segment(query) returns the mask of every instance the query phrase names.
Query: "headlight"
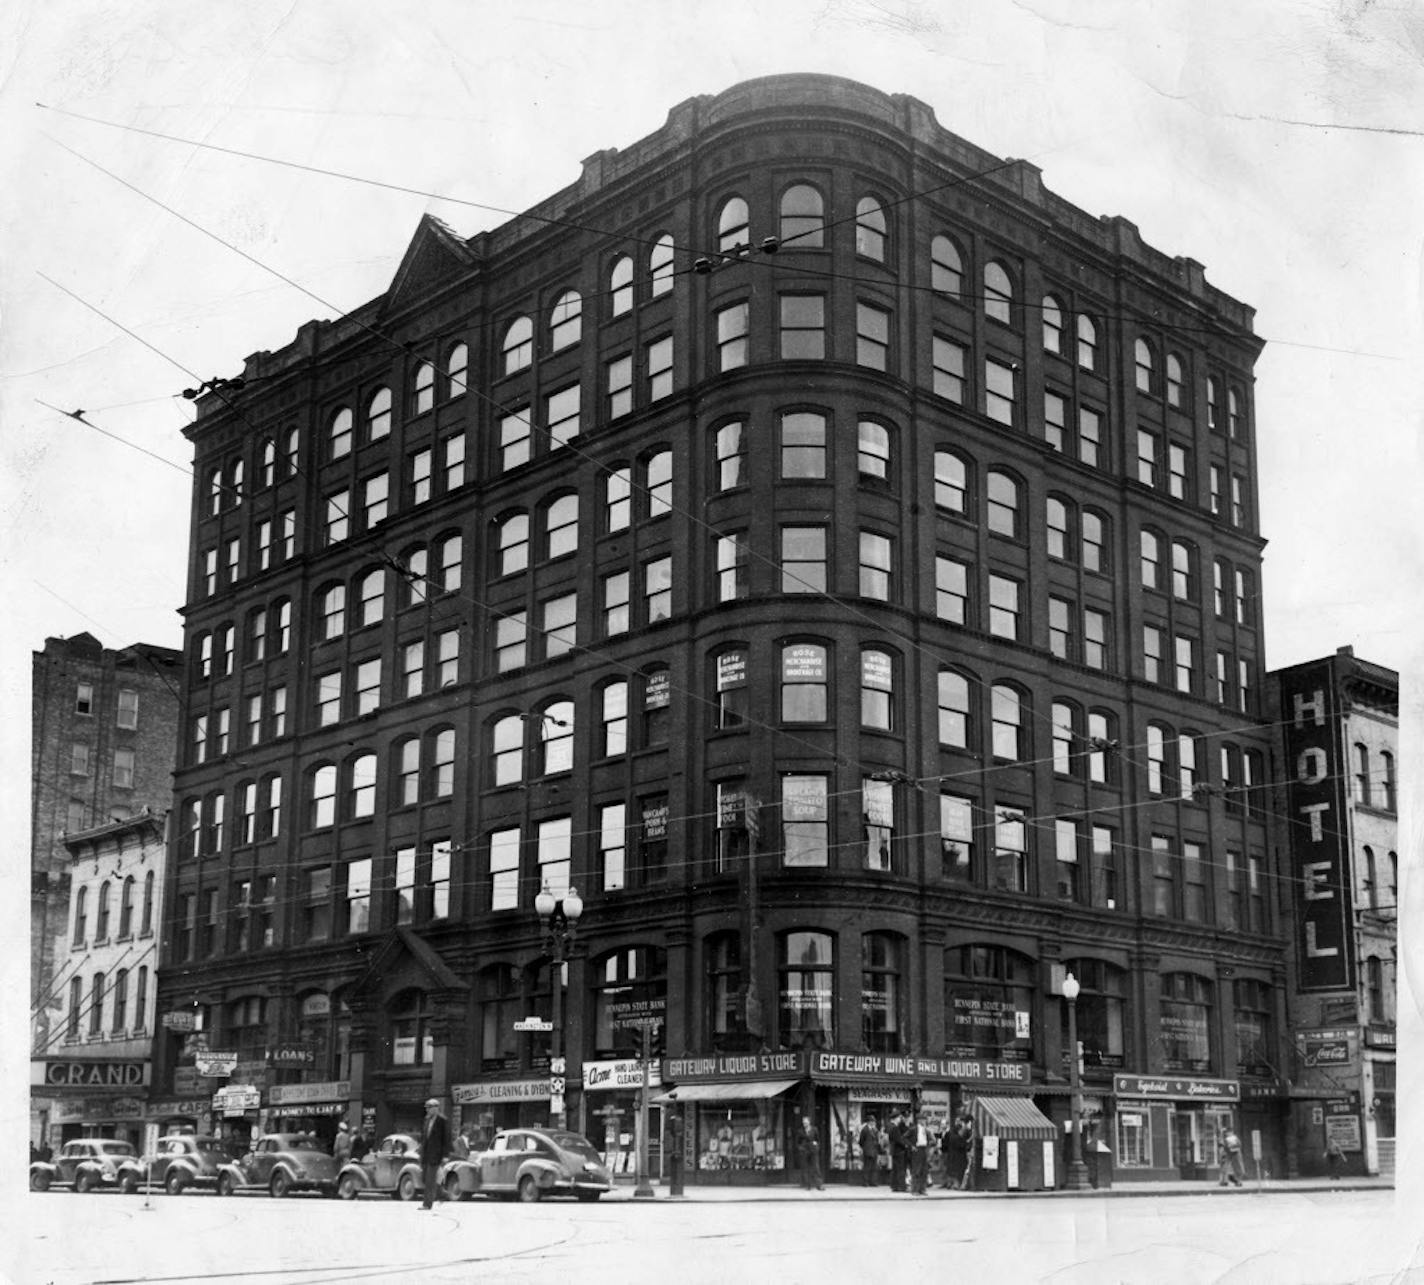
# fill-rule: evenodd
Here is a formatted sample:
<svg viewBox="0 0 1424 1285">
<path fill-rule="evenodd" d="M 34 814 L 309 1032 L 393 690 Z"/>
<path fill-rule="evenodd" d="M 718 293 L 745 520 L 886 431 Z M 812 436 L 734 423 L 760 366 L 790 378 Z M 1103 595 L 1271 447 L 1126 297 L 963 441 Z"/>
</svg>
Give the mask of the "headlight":
<svg viewBox="0 0 1424 1285">
<path fill-rule="evenodd" d="M 305 1172 L 303 1168 L 299 1166 L 295 1166 L 293 1169 L 293 1175 L 297 1180 L 301 1180 L 305 1178 Z"/>
</svg>

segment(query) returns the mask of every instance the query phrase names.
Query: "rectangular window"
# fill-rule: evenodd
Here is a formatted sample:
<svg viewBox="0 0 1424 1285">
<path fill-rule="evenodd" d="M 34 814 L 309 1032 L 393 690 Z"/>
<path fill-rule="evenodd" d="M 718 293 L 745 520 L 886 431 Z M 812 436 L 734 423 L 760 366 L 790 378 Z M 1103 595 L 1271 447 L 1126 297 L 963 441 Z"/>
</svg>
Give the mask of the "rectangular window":
<svg viewBox="0 0 1424 1285">
<path fill-rule="evenodd" d="M 1206 872 L 1202 845 L 1194 842 L 1185 842 L 1182 847 L 1182 862 L 1184 877 L 1183 887 L 1185 899 L 1183 917 L 1191 923 L 1205 925 L 1213 921 L 1209 911 L 1206 882 Z"/>
<path fill-rule="evenodd" d="M 1097 411 L 1084 407 L 1079 407 L 1079 457 L 1082 462 L 1092 467 L 1098 467 L 1101 447 L 1101 417 Z"/>
<path fill-rule="evenodd" d="M 406 847 L 397 850 L 395 854 L 395 867 L 394 886 L 396 902 L 396 925 L 409 924 L 415 919 L 416 851 L 414 847 Z"/>
<path fill-rule="evenodd" d="M 563 817 L 539 822 L 537 855 L 540 887 L 547 886 L 556 898 L 561 898 L 569 889 L 571 870 L 571 822 L 569 817 Z"/>
<path fill-rule="evenodd" d="M 1251 713 L 1253 688 L 1252 679 L 1252 663 L 1246 659 L 1239 659 L 1238 664 L 1238 681 L 1237 686 L 1238 708 L 1243 713 Z"/>
<path fill-rule="evenodd" d="M 1044 392 L 1044 432 L 1045 440 L 1052 450 L 1064 451 L 1066 431 L 1066 401 L 1063 396 L 1053 392 Z"/>
<path fill-rule="evenodd" d="M 429 880 L 429 916 L 433 919 L 448 918 L 450 909 L 451 863 L 452 845 L 451 840 L 439 840 L 432 843 Z"/>
<path fill-rule="evenodd" d="M 610 420 L 629 413 L 632 409 L 632 356 L 626 354 L 608 362 L 606 366 L 607 413 Z"/>
<path fill-rule="evenodd" d="M 782 527 L 781 532 L 781 592 L 786 593 L 822 593 L 826 591 L 827 579 L 825 529 L 820 527 Z"/>
<path fill-rule="evenodd" d="M 372 862 L 369 857 L 345 863 L 345 933 L 349 935 L 364 933 L 370 930 L 370 907 Z"/>
<path fill-rule="evenodd" d="M 295 556 L 296 515 L 294 510 L 286 510 L 278 515 L 280 538 L 279 546 L 280 550 L 280 555 L 283 561 L 289 561 Z"/>
<path fill-rule="evenodd" d="M 1234 473 L 1231 477 L 1231 513 L 1230 520 L 1233 525 L 1240 527 L 1246 525 L 1245 490 L 1244 478 L 1240 475 Z"/>
<path fill-rule="evenodd" d="M 985 362 L 985 410 L 988 418 L 1009 426 L 1014 425 L 1015 373 L 1013 368 L 990 358 Z"/>
<path fill-rule="evenodd" d="M 491 900 L 490 909 L 494 911 L 517 908 L 519 903 L 518 892 L 519 876 L 520 832 L 517 827 L 493 832 L 490 837 L 489 858 L 491 885 Z"/>
<path fill-rule="evenodd" d="M 741 422 L 734 422 L 718 428 L 715 441 L 717 479 L 717 490 L 724 491 L 743 485 L 746 462 L 745 447 L 745 425 Z"/>
<path fill-rule="evenodd" d="M 548 450 L 553 451 L 579 435 L 580 429 L 581 386 L 575 384 L 550 394 L 546 399 L 545 416 L 548 435 Z"/>
<path fill-rule="evenodd" d="M 1196 667 L 1195 650 L 1195 643 L 1193 639 L 1179 635 L 1174 638 L 1175 675 L 1175 685 L 1178 692 L 1191 693 L 1194 689 L 1194 676 Z"/>
<path fill-rule="evenodd" d="M 232 586 L 240 577 L 240 542 L 237 538 L 227 541 L 226 550 L 226 583 Z"/>
<path fill-rule="evenodd" d="M 388 516 L 389 486 L 389 475 L 383 472 L 366 479 L 364 483 L 363 500 L 364 526 L 367 531 L 382 521 Z"/>
<path fill-rule="evenodd" d="M 665 880 L 667 875 L 668 826 L 669 810 L 667 796 L 663 794 L 644 798 L 639 803 L 642 824 L 639 839 L 639 864 L 643 880 L 650 883 Z"/>
<path fill-rule="evenodd" d="M 495 632 L 495 659 L 497 672 L 505 672 L 523 666 L 526 662 L 526 642 L 527 626 L 526 613 L 521 611 L 503 616 L 496 621 Z"/>
<path fill-rule="evenodd" d="M 324 543 L 328 546 L 347 539 L 349 532 L 349 519 L 350 497 L 348 491 L 344 490 L 327 497 L 325 504 Z"/>
<path fill-rule="evenodd" d="M 936 334 L 933 338 L 933 392 L 961 406 L 965 401 L 967 350 L 964 345 Z"/>
<path fill-rule="evenodd" d="M 1020 616 L 1020 587 L 1017 581 L 991 573 L 990 586 L 989 630 L 992 635 L 1008 639 L 1018 639 Z"/>
<path fill-rule="evenodd" d="M 272 558 L 273 525 L 270 519 L 265 519 L 258 522 L 257 533 L 257 558 L 259 570 L 266 570 L 271 566 Z"/>
<path fill-rule="evenodd" d="M 748 358 L 748 303 L 743 301 L 718 310 L 715 314 L 719 371 L 728 371 L 746 365 Z"/>
<path fill-rule="evenodd" d="M 781 477 L 787 480 L 810 479 L 824 479 L 827 475 L 827 432 L 825 416 L 808 412 L 784 414 L 781 418 L 781 442 L 780 453 Z"/>
<path fill-rule="evenodd" d="M 525 406 L 498 418 L 498 436 L 501 471 L 508 471 L 527 462 L 530 457 L 530 437 L 529 408 Z"/>
<path fill-rule="evenodd" d="M 1231 688 L 1230 683 L 1230 658 L 1227 652 L 1217 651 L 1216 656 L 1216 698 L 1219 704 L 1230 705 Z"/>
<path fill-rule="evenodd" d="M 747 547 L 742 533 L 718 536 L 716 542 L 715 555 L 717 579 L 717 601 L 722 602 L 732 601 L 746 596 L 748 591 L 748 569 Z"/>
<path fill-rule="evenodd" d="M 340 721 L 341 713 L 341 675 L 338 671 L 318 676 L 317 683 L 316 709 L 318 726 L 332 725 Z"/>
<path fill-rule="evenodd" d="M 1222 499 L 1222 476 L 1220 466 L 1212 463 L 1209 467 L 1209 510 L 1215 516 L 1220 516 Z"/>
<path fill-rule="evenodd" d="M 1154 488 L 1158 486 L 1158 440 L 1155 434 L 1140 429 L 1137 434 L 1137 480 L 1144 485 Z"/>
<path fill-rule="evenodd" d="M 1027 892 L 1026 822 L 1017 812 L 1000 809 L 996 818 L 994 863 L 992 875 L 992 885 L 995 889 L 1018 892 Z"/>
<path fill-rule="evenodd" d="M 1050 651 L 1055 657 L 1065 660 L 1069 658 L 1071 642 L 1071 619 L 1074 609 L 1073 604 L 1060 598 L 1049 597 L 1049 631 Z"/>
<path fill-rule="evenodd" d="M 117 716 L 116 723 L 119 728 L 134 729 L 138 727 L 138 709 L 139 695 L 137 691 L 132 689 L 121 688 L 118 693 Z"/>
<path fill-rule="evenodd" d="M 353 675 L 354 715 L 359 716 L 374 711 L 380 704 L 381 664 L 380 659 L 372 659 L 356 664 Z"/>
<path fill-rule="evenodd" d="M 401 690 L 403 698 L 410 698 L 421 695 L 424 689 L 424 641 L 416 641 L 405 645 L 400 648 L 401 666 Z"/>
<path fill-rule="evenodd" d="M 858 364 L 882 371 L 888 370 L 888 358 L 890 339 L 890 313 L 884 309 L 865 303 L 857 303 L 856 318 L 857 350 L 856 360 Z"/>
<path fill-rule="evenodd" d="M 1143 625 L 1143 636 L 1144 677 L 1148 682 L 1157 683 L 1162 682 L 1162 632 L 1157 626 Z"/>
<path fill-rule="evenodd" d="M 442 444 L 444 455 L 444 487 L 447 492 L 463 486 L 465 482 L 466 450 L 466 441 L 464 433 L 458 433 L 445 438 Z"/>
<path fill-rule="evenodd" d="M 825 355 L 825 300 L 823 295 L 781 295 L 779 301 L 780 335 L 780 357 L 786 360 L 809 359 L 823 359 Z"/>
<path fill-rule="evenodd" d="M 452 629 L 438 634 L 436 638 L 436 654 L 435 685 L 438 690 L 457 684 L 459 678 L 459 654 L 460 638 L 458 629 Z"/>
<path fill-rule="evenodd" d="M 264 710 L 263 694 L 257 693 L 247 698 L 246 709 L 246 735 L 245 744 L 250 747 L 260 743 L 262 736 L 262 727 Z"/>
<path fill-rule="evenodd" d="M 1078 856 L 1078 825 L 1074 820 L 1057 819 L 1055 823 L 1055 839 L 1057 882 L 1057 896 L 1061 899 L 1075 902 L 1080 900 L 1080 868 Z"/>
<path fill-rule="evenodd" d="M 273 738 L 284 736 L 287 731 L 287 688 L 283 686 L 278 686 L 273 688 L 270 694 L 270 714 L 271 734 Z"/>
<path fill-rule="evenodd" d="M 947 879 L 969 882 L 974 876 L 973 863 L 974 842 L 973 835 L 973 807 L 970 799 L 950 794 L 940 794 L 940 829 L 942 864 L 942 876 Z"/>
<path fill-rule="evenodd" d="M 575 646 L 577 603 L 576 594 L 566 594 L 547 601 L 542 606 L 542 626 L 544 638 L 544 653 L 546 658 L 552 658 L 569 653 Z"/>
<path fill-rule="evenodd" d="M 939 618 L 958 625 L 965 625 L 968 617 L 968 566 L 952 558 L 936 555 L 936 612 Z"/>
<path fill-rule="evenodd" d="M 862 783 L 863 829 L 865 842 L 864 857 L 864 869 L 889 873 L 893 866 L 894 830 L 894 796 L 892 783 L 863 778 Z"/>
<path fill-rule="evenodd" d="M 1168 485 L 1169 495 L 1177 499 L 1189 499 L 1190 473 L 1190 452 L 1184 447 L 1173 443 L 1168 445 Z"/>
<path fill-rule="evenodd" d="M 213 548 L 205 551 L 203 555 L 203 592 L 210 596 L 216 592 L 217 584 L 217 550 Z"/>
<path fill-rule="evenodd" d="M 1091 901 L 1093 905 L 1108 909 L 1117 909 L 1118 900 L 1117 875 L 1113 832 L 1110 828 L 1093 826 L 1092 833 Z"/>
<path fill-rule="evenodd" d="M 208 715 L 198 715 L 192 721 L 192 761 L 198 764 L 207 760 L 208 727 Z M 76 744 L 73 748 L 71 762 L 71 773 L 88 775 L 88 747 Z M 82 750 L 82 766 L 79 756 Z"/>
<path fill-rule="evenodd" d="M 672 611 L 672 560 L 670 556 L 650 561 L 644 565 L 644 592 L 647 624 L 651 624 L 671 617 Z"/>
<path fill-rule="evenodd" d="M 649 344 L 646 349 L 648 390 L 649 402 L 668 396 L 673 390 L 673 359 L 674 355 L 673 340 L 671 336 L 666 336 Z"/>
<path fill-rule="evenodd" d="M 1160 916 L 1174 917 L 1176 903 L 1175 864 L 1170 848 L 1170 841 L 1167 836 L 1151 835 L 1151 843 L 1153 858 L 1153 913 Z"/>
<path fill-rule="evenodd" d="M 216 755 L 226 755 L 229 750 L 230 726 L 230 709 L 225 707 L 219 709 L 215 712 L 214 731 L 214 743 L 213 750 Z"/>
<path fill-rule="evenodd" d="M 745 650 L 736 649 L 722 652 L 716 659 L 716 683 L 717 729 L 724 729 L 743 725 L 748 713 L 747 694 L 747 663 Z"/>
<path fill-rule="evenodd" d="M 1083 663 L 1092 669 L 1106 670 L 1108 660 L 1108 619 L 1105 613 L 1091 608 L 1083 610 Z"/>
<path fill-rule="evenodd" d="M 602 588 L 602 619 L 604 636 L 611 636 L 627 632 L 630 626 L 629 604 L 630 600 L 630 574 L 625 570 L 604 577 Z"/>
<path fill-rule="evenodd" d="M 120 788 L 131 788 L 134 783 L 135 753 L 132 748 L 121 747 L 114 749 L 113 770 L 113 786 Z"/>
<path fill-rule="evenodd" d="M 783 865 L 788 868 L 827 867 L 829 861 L 829 825 L 828 780 L 824 775 L 789 775 L 782 776 L 782 795 Z"/>
<path fill-rule="evenodd" d="M 890 538 L 871 532 L 861 531 L 859 535 L 859 591 L 861 596 L 890 602 L 892 594 L 893 560 L 893 546 Z"/>
<path fill-rule="evenodd" d="M 422 449 L 411 455 L 409 468 L 411 501 L 414 506 L 430 501 L 432 493 L 432 452 L 428 449 Z"/>
</svg>

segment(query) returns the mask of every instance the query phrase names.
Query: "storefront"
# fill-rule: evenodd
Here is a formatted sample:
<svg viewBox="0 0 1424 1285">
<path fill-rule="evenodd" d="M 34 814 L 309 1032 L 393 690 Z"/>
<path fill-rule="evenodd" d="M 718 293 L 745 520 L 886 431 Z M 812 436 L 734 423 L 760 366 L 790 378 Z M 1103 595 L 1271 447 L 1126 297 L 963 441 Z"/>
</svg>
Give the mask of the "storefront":
<svg viewBox="0 0 1424 1285">
<path fill-rule="evenodd" d="M 214 1118 L 216 1134 L 225 1145 L 232 1156 L 239 1157 L 248 1150 L 255 1135 L 261 1132 L 260 1123 L 261 1092 L 256 1086 L 248 1084 L 230 1084 L 216 1090 L 212 1099 L 212 1114 Z"/>
<path fill-rule="evenodd" d="M 523 1126 L 545 1125 L 550 1121 L 551 1079 L 546 1075 L 538 1078 L 494 1079 L 451 1086 L 452 1109 L 451 1128 L 457 1132 L 473 1127 L 472 1149 L 483 1149 L 498 1130 Z"/>
<path fill-rule="evenodd" d="M 341 1119 L 350 1120 L 350 1081 L 337 1081 L 274 1085 L 268 1092 L 268 1108 L 263 1117 L 265 1131 L 309 1133 L 317 1137 L 325 1148 L 330 1150 Z"/>
<path fill-rule="evenodd" d="M 1116 1075 L 1113 1082 L 1115 1103 L 1113 1151 L 1116 1176 L 1121 1180 L 1202 1179 L 1214 1175 L 1220 1164 L 1220 1140 L 1227 1127 L 1242 1129 L 1237 1116 L 1241 1096 L 1240 1081 L 1200 1077 Z"/>
<path fill-rule="evenodd" d="M 62 1059 L 35 1059 L 31 1063 L 31 1109 L 45 1131 L 44 1142 L 56 1151 L 63 1142 L 82 1137 L 105 1137 L 126 1141 L 140 1149 L 143 1143 L 144 1095 L 151 1074 L 148 1060 L 124 1060 Z"/>
<path fill-rule="evenodd" d="M 146 1104 L 144 1119 L 146 1130 L 151 1130 L 156 1137 L 174 1133 L 184 1133 L 211 1134 L 213 1129 L 212 1103 L 210 1098 L 154 1100 Z"/>
<path fill-rule="evenodd" d="M 586 1121 L 585 1134 L 600 1153 L 614 1176 L 635 1176 L 639 1121 L 638 1098 L 643 1089 L 643 1063 L 636 1059 L 620 1060 L 587 1062 L 583 1064 L 583 1104 Z M 659 1064 L 653 1062 L 648 1065 L 649 1106 L 648 1111 L 648 1178 L 657 1181 L 662 1173 L 663 1106 L 660 1102 L 662 1083 Z"/>
</svg>

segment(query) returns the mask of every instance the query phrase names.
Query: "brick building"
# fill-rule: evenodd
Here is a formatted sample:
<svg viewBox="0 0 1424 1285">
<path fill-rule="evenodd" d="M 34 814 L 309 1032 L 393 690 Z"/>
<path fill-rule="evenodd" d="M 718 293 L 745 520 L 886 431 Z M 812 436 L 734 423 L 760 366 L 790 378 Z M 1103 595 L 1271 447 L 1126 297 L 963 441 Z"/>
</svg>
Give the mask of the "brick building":
<svg viewBox="0 0 1424 1285">
<path fill-rule="evenodd" d="M 107 650 L 91 635 L 83 632 L 70 638 L 47 638 L 43 650 L 33 653 L 32 679 L 31 916 L 31 980 L 32 1048 L 37 1051 L 52 1045 L 62 1021 L 70 962 L 71 855 L 65 844 L 68 836 L 151 812 L 163 816 L 171 803 L 182 670 L 180 652 L 147 644 Z M 32 1119 L 33 1136 L 39 1138 L 43 1121 Z"/>
<path fill-rule="evenodd" d="M 631 1059 L 649 1017 L 692 1181 L 784 1181 L 796 1117 L 812 1117 L 835 1173 L 864 1114 L 913 1101 L 938 1118 L 975 1099 L 989 1124 L 1057 1135 L 1068 1115 L 1065 973 L 1079 978 L 1087 1121 L 1126 1177 L 1205 1172 L 1226 1119 L 1258 1129 L 1277 1172 L 1284 1134 L 1285 960 L 1263 783 L 1272 739 L 1258 709 L 1263 668 L 1251 309 L 1208 284 L 1200 264 L 1151 249 L 1124 218 L 1094 218 L 1047 191 L 1034 165 L 995 157 L 941 128 L 928 105 L 833 77 L 782 75 L 681 103 L 649 138 L 587 158 L 578 182 L 497 229 L 466 239 L 427 216 L 386 293 L 338 322 L 313 322 L 199 403 L 183 726 L 161 1006 L 193 1013 L 201 1037 L 164 1037 L 159 1091 L 196 1089 L 195 1043 L 239 1055 L 232 1082 L 257 1090 L 261 1105 L 232 1127 L 349 1111 L 377 1130 L 411 1123 L 432 1092 L 482 1127 L 543 1119 L 551 1110 L 550 1036 L 513 1023 L 554 1014 L 551 973 L 560 972 L 568 1119 L 615 1152 L 632 1128 Z M 533 898 L 575 884 L 585 908 L 567 964 L 551 966 Z"/>
</svg>

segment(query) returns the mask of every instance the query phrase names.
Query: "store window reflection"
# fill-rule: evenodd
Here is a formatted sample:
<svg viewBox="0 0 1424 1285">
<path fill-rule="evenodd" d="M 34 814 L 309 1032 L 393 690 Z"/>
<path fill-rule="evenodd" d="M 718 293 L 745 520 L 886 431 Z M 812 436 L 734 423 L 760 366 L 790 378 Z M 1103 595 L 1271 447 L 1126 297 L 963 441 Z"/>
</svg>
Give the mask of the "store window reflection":
<svg viewBox="0 0 1424 1285">
<path fill-rule="evenodd" d="M 1076 978 L 1080 984 L 1076 1015 L 1077 1036 L 1082 1047 L 1084 1068 L 1121 1068 L 1124 1064 L 1124 1007 L 1126 991 L 1126 972 L 1100 960 L 1074 959 L 1065 962 L 1065 970 Z M 1063 1068 L 1066 1075 L 1069 1054 L 1067 1001 L 1059 1001 L 1060 1046 L 1063 1050 Z"/>
<path fill-rule="evenodd" d="M 1211 982 L 1192 974 L 1175 973 L 1164 975 L 1161 980 L 1160 1021 L 1160 1039 L 1163 1071 L 1209 1072 L 1213 1064 L 1211 1037 L 1213 990 Z"/>
<path fill-rule="evenodd" d="M 902 962 L 902 938 L 886 933 L 868 933 L 863 938 L 863 956 L 861 993 L 862 1039 L 867 1051 L 879 1053 L 899 1053 L 902 1048 L 901 976 Z"/>
<path fill-rule="evenodd" d="M 707 997 L 706 1010 L 709 1018 L 711 1047 L 718 1052 L 745 1051 L 749 1046 L 748 1034 L 743 1020 L 741 951 L 739 934 L 732 932 L 718 933 L 708 939 L 706 947 L 707 975 Z"/>
<path fill-rule="evenodd" d="M 779 1029 L 782 1048 L 822 1048 L 834 1046 L 834 942 L 829 934 L 796 930 L 780 937 L 779 982 Z"/>
<path fill-rule="evenodd" d="M 594 961 L 592 973 L 594 979 L 595 1047 L 599 1057 L 641 1055 L 643 1029 L 636 1019 L 645 1016 L 662 1016 L 666 1005 L 666 952 L 659 947 L 627 947 Z M 651 1052 L 658 1057 L 663 1049 L 665 1023 L 660 1023 L 651 1031 Z"/>
<path fill-rule="evenodd" d="M 971 944 L 948 949 L 945 953 L 945 1034 L 947 1055 L 954 1057 L 976 1057 L 1010 1060 L 1029 1060 L 1033 1057 L 1032 1018 L 1035 964 L 1030 958 L 999 946 Z"/>
</svg>

